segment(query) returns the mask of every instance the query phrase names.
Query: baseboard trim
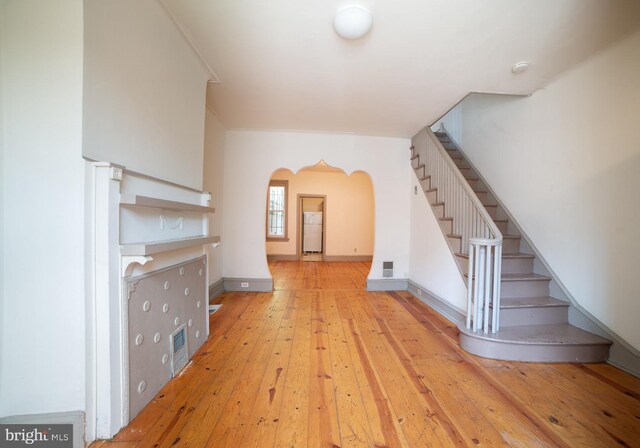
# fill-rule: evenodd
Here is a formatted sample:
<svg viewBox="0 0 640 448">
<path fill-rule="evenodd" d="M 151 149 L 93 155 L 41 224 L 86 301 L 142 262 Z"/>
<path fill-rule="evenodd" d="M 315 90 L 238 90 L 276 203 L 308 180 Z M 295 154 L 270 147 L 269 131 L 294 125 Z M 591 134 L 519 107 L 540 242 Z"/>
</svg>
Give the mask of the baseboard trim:
<svg viewBox="0 0 640 448">
<path fill-rule="evenodd" d="M 231 291 L 254 292 L 273 292 L 273 280 L 270 278 L 224 278 L 224 291 Z M 244 287 L 241 285 L 245 282 L 248 286 Z"/>
<path fill-rule="evenodd" d="M 70 411 L 68 412 L 63 412 L 9 416 L 0 418 L 0 423 L 6 424 L 73 424 L 73 448 L 84 448 L 85 444 L 85 413 L 82 411 Z"/>
<path fill-rule="evenodd" d="M 407 291 L 411 293 L 412 295 L 449 320 L 456 324 L 464 323 L 466 320 L 465 314 L 460 310 L 452 306 L 443 299 L 422 286 L 408 279 L 408 286 Z"/>
<path fill-rule="evenodd" d="M 267 260 L 268 262 L 277 261 L 297 261 L 299 260 L 299 256 L 294 254 L 268 254 L 267 256 Z"/>
<path fill-rule="evenodd" d="M 224 292 L 224 279 L 222 278 L 217 281 L 209 286 L 209 301 L 210 303 Z"/>
<path fill-rule="evenodd" d="M 362 255 L 358 256 L 344 255 L 326 255 L 323 257 L 323 261 L 328 262 L 368 262 L 372 261 L 373 256 Z"/>
<path fill-rule="evenodd" d="M 367 286 L 366 284 L 367 291 L 403 291 L 407 290 L 408 284 L 408 279 L 367 279 Z"/>
</svg>

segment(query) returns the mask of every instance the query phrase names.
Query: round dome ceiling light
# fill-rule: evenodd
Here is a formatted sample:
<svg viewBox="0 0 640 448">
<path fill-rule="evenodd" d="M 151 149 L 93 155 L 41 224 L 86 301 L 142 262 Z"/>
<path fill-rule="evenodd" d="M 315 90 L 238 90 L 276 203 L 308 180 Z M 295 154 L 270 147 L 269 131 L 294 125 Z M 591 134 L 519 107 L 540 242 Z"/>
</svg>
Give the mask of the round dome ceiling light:
<svg viewBox="0 0 640 448">
<path fill-rule="evenodd" d="M 519 62 L 512 66 L 511 70 L 513 74 L 519 74 L 525 72 L 529 67 L 529 63 L 527 62 Z"/>
<path fill-rule="evenodd" d="M 372 26 L 373 21 L 370 13 L 367 9 L 359 5 L 351 5 L 342 8 L 337 12 L 334 21 L 334 28 L 337 34 L 343 38 L 346 39 L 352 40 L 361 38 L 369 32 Z"/>
</svg>

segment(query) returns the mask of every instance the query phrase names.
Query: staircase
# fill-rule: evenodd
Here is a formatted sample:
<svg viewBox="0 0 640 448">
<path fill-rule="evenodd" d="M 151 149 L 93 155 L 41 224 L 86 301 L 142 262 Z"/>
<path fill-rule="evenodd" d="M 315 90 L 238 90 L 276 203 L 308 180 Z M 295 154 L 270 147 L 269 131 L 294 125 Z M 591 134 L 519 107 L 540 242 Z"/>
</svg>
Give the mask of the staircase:
<svg viewBox="0 0 640 448">
<path fill-rule="evenodd" d="M 534 273 L 535 255 L 529 254 L 515 225 L 510 224 L 508 216 L 488 190 L 461 151 L 445 132 L 436 132 L 435 136 L 466 180 L 503 236 L 501 257 L 502 263 L 499 290 L 499 324 L 497 332 L 474 331 L 463 323 L 459 324 L 461 347 L 471 353 L 488 358 L 521 361 L 550 362 L 601 362 L 607 359 L 611 341 L 580 329 L 568 323 L 569 304 L 550 296 L 550 277 Z M 432 186 L 425 164 L 421 162 L 416 150 L 412 147 L 411 163 L 422 185 L 426 196 L 437 218 L 462 274 L 469 285 L 468 272 L 469 255 L 464 253 L 462 237 L 453 233 L 454 221 L 447 213 L 447 204 L 442 200 L 443 192 Z M 493 302 L 489 309 L 493 315 Z"/>
</svg>

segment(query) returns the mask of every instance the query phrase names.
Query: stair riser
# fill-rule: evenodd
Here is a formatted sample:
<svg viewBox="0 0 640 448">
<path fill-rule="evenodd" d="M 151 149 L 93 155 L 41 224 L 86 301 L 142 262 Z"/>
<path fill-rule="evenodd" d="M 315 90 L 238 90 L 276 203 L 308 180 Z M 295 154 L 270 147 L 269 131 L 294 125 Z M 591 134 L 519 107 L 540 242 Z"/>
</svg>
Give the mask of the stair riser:
<svg viewBox="0 0 640 448">
<path fill-rule="evenodd" d="M 436 218 L 440 218 L 444 217 L 444 206 L 442 205 L 438 205 L 436 206 L 432 206 L 432 209 Z"/>
<path fill-rule="evenodd" d="M 463 157 L 462 153 L 457 150 L 452 146 L 451 149 L 446 148 L 448 153 L 450 157 Z"/>
<path fill-rule="evenodd" d="M 475 171 L 471 168 L 460 168 L 460 171 L 462 175 L 466 178 L 470 177 L 474 178 L 478 176 L 476 175 Z"/>
<path fill-rule="evenodd" d="M 452 160 L 454 160 L 454 162 L 459 169 L 466 168 L 470 168 L 470 166 L 466 159 L 461 159 L 457 158 Z"/>
<path fill-rule="evenodd" d="M 561 324 L 568 322 L 568 307 L 559 307 L 554 307 L 513 308 L 501 309 L 500 316 L 500 328 L 510 326 L 533 325 Z"/>
<path fill-rule="evenodd" d="M 447 237 L 448 242 L 454 253 L 460 253 L 461 251 L 461 238 L 451 237 Z"/>
<path fill-rule="evenodd" d="M 425 194 L 429 203 L 432 204 L 436 202 L 438 202 L 437 199 L 437 192 L 435 191 L 428 191 L 430 192 L 425 192 Z"/>
<path fill-rule="evenodd" d="M 501 281 L 501 298 L 515 298 L 538 297 L 549 296 L 549 280 L 521 280 L 517 281 Z"/>
<path fill-rule="evenodd" d="M 452 232 L 452 228 L 453 222 L 450 220 L 442 221 L 444 220 L 439 220 L 440 226 L 444 234 L 451 234 Z"/>
<path fill-rule="evenodd" d="M 423 190 L 427 190 L 431 189 L 431 182 L 430 178 L 427 178 L 423 180 L 419 180 L 422 178 L 418 174 L 418 178 L 421 186 Z"/>
<path fill-rule="evenodd" d="M 519 252 L 520 240 L 519 238 L 504 238 L 503 241 L 503 253 L 515 253 Z"/>
<path fill-rule="evenodd" d="M 479 179 L 477 180 L 467 180 L 468 184 L 470 185 L 473 190 L 479 189 L 483 189 L 485 188 L 482 184 L 480 180 Z"/>
<path fill-rule="evenodd" d="M 488 192 L 482 192 L 480 193 L 476 192 L 476 195 L 478 198 L 482 203 L 487 202 L 488 198 Z"/>
<path fill-rule="evenodd" d="M 533 272 L 533 259 L 520 259 L 502 258 L 502 273 L 507 274 L 529 274 Z M 464 273 L 468 273 L 468 258 L 464 257 L 457 257 L 460 261 Z"/>
<path fill-rule="evenodd" d="M 484 206 L 485 208 L 491 218 L 496 218 L 497 216 L 497 206 L 485 205 Z"/>
<path fill-rule="evenodd" d="M 459 340 L 461 348 L 471 353 L 482 357 L 495 359 L 530 362 L 575 362 L 586 363 L 607 361 L 609 347 L 605 345 L 557 345 L 551 346 L 532 344 L 519 344 L 500 342 L 489 342 L 471 337 L 461 333 Z"/>
<path fill-rule="evenodd" d="M 533 258 L 502 258 L 502 274 L 527 274 L 533 272 Z"/>
<path fill-rule="evenodd" d="M 508 221 L 497 221 L 495 223 L 498 228 L 503 235 L 507 233 L 508 229 Z"/>
</svg>

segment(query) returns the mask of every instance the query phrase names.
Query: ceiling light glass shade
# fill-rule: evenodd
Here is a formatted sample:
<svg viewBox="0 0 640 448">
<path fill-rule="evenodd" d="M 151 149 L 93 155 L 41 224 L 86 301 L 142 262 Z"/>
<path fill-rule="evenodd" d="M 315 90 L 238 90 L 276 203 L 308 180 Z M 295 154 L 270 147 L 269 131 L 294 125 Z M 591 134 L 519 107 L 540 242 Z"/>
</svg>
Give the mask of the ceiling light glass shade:
<svg viewBox="0 0 640 448">
<path fill-rule="evenodd" d="M 351 5 L 340 9 L 336 14 L 334 22 L 334 29 L 338 35 L 345 39 L 357 39 L 362 37 L 368 33 L 372 26 L 373 21 L 370 12 L 364 7 L 357 5 Z"/>
<path fill-rule="evenodd" d="M 511 70 L 513 74 L 519 74 L 525 72 L 529 67 L 529 63 L 527 62 L 519 62 L 514 65 L 513 65 Z"/>
</svg>

